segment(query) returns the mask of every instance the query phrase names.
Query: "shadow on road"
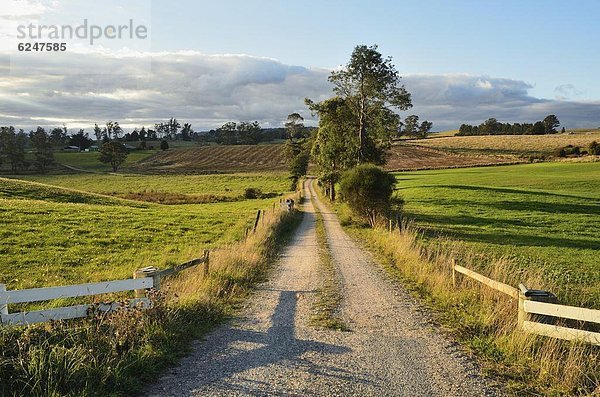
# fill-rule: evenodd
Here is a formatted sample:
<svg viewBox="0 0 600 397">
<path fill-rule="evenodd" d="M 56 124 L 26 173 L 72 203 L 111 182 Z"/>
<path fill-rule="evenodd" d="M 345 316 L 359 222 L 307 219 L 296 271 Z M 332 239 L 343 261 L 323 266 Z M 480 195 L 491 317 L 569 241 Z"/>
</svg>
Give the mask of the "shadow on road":
<svg viewBox="0 0 600 397">
<path fill-rule="evenodd" d="M 262 394 L 269 390 L 273 390 L 274 384 L 281 383 L 277 389 L 285 389 L 286 379 L 269 376 L 274 366 L 285 367 L 285 371 L 276 371 L 279 375 L 287 373 L 304 373 L 308 379 L 334 379 L 333 384 L 349 382 L 370 384 L 369 379 L 357 379 L 355 374 L 333 365 L 314 364 L 306 353 L 312 352 L 320 355 L 342 354 L 351 351 L 347 347 L 296 338 L 294 319 L 297 307 L 298 295 L 307 291 L 287 291 L 269 290 L 279 294 L 278 303 L 271 317 L 272 326 L 265 332 L 240 329 L 233 326 L 221 333 L 219 340 L 205 354 L 205 362 L 194 366 L 199 372 L 191 379 L 181 383 L 176 395 L 188 395 L 196 391 L 200 392 L 205 388 L 209 388 L 212 392 L 217 391 L 237 392 L 251 395 Z M 264 371 L 264 376 L 232 376 L 249 370 Z M 180 377 L 181 373 L 174 375 Z"/>
</svg>

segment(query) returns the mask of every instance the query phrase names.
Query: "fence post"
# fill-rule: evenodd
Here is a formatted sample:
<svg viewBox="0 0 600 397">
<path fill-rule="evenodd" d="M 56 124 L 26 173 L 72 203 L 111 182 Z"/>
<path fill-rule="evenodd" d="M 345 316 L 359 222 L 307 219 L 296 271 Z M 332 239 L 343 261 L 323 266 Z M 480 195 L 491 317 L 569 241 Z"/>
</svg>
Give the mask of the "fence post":
<svg viewBox="0 0 600 397">
<path fill-rule="evenodd" d="M 455 258 L 453 258 L 451 259 L 452 275 L 452 280 L 453 286 L 455 289 L 457 285 L 456 278 L 456 272 L 455 268 L 456 262 Z"/>
<path fill-rule="evenodd" d="M 523 329 L 523 327 L 524 321 L 528 320 L 528 316 L 525 310 L 524 305 L 525 300 L 529 300 L 528 299 L 525 295 L 527 289 L 523 284 L 519 284 L 519 289 L 518 314 L 518 329 Z"/>
<path fill-rule="evenodd" d="M 8 305 L 1 302 L 0 303 L 0 315 L 4 314 L 8 314 Z M 0 284 L 0 292 L 4 292 L 6 291 L 6 287 L 4 284 Z M 0 318 L 0 324 L 1 322 L 1 316 Z"/>
<path fill-rule="evenodd" d="M 146 267 L 141 269 L 136 270 L 133 274 L 133 278 L 135 279 L 149 277 L 153 278 L 153 288 L 160 291 L 160 278 L 159 269 L 156 267 Z M 135 290 L 135 294 L 136 298 L 141 298 L 146 297 L 146 289 L 139 289 Z"/>
<path fill-rule="evenodd" d="M 519 296 L 519 312 L 518 321 L 519 327 L 522 327 L 524 321 L 532 321 L 547 324 L 554 324 L 556 319 L 551 316 L 526 313 L 524 306 L 525 306 L 524 302 L 528 300 L 547 303 L 558 304 L 558 299 L 553 293 L 543 290 L 531 290 L 522 284 L 519 284 L 520 293 Z"/>
<path fill-rule="evenodd" d="M 257 214 L 253 229 L 253 233 L 255 233 L 260 219 L 261 211 L 260 209 L 259 211 L 258 209 Z"/>
<path fill-rule="evenodd" d="M 203 276 L 205 277 L 208 275 L 209 271 L 209 250 L 204 250 L 204 256 L 205 260 L 204 265 L 204 272 Z"/>
</svg>

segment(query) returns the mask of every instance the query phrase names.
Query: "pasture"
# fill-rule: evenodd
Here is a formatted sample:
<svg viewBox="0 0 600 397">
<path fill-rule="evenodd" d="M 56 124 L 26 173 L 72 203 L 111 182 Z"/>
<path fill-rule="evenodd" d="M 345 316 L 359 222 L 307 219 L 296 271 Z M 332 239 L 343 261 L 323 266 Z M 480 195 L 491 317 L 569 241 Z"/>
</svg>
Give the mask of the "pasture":
<svg viewBox="0 0 600 397">
<path fill-rule="evenodd" d="M 239 196 L 247 186 L 275 194 L 282 194 L 288 189 L 289 183 L 282 174 L 269 177 L 224 175 L 192 176 L 141 176 L 78 174 L 29 177 L 37 182 L 0 178 L 0 211 L 4 225 L 0 231 L 0 252 L 3 258 L 0 279 L 10 289 L 16 289 L 98 281 L 130 277 L 134 269 L 149 265 L 168 267 L 197 255 L 204 249 L 223 245 L 238 240 L 244 236 L 245 229 L 251 225 L 258 209 L 270 209 L 277 198 L 248 200 L 238 197 L 235 202 L 221 202 L 202 204 L 168 205 L 120 199 L 106 195 L 154 188 L 165 193 L 196 194 L 200 192 L 217 192 Z"/>
<path fill-rule="evenodd" d="M 156 193 L 185 195 L 192 197 L 202 195 L 211 195 L 232 198 L 241 198 L 246 188 L 258 188 L 264 193 L 280 193 L 286 191 L 290 184 L 284 173 L 245 173 L 243 174 L 174 175 L 145 175 L 123 174 L 118 175 L 96 174 L 50 175 L 40 175 L 22 176 L 28 180 L 89 192 L 115 196 L 128 196 L 133 194 Z"/>
<path fill-rule="evenodd" d="M 544 163 L 494 167 L 397 173 L 397 194 L 406 200 L 405 216 L 425 230 L 425 240 L 433 242 L 440 234 L 461 242 L 481 255 L 480 267 L 484 270 L 491 257 L 505 257 L 522 268 L 541 269 L 546 280 L 560 287 L 559 297 L 569 302 L 596 308 L 600 307 L 600 263 L 598 259 L 600 244 L 600 163 Z"/>
</svg>

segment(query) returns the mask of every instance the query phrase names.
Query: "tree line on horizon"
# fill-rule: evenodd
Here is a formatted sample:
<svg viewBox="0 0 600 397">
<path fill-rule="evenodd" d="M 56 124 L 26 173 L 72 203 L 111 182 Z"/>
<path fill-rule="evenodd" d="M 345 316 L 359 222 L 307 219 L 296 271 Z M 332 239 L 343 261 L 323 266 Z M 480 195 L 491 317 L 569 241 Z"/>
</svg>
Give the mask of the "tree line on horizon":
<svg viewBox="0 0 600 397">
<path fill-rule="evenodd" d="M 504 123 L 498 122 L 496 118 L 490 118 L 480 124 L 475 126 L 467 124 L 462 124 L 459 129 L 457 136 L 497 135 L 535 135 L 554 134 L 558 132 L 556 128 L 560 127 L 560 122 L 556 115 L 552 114 L 547 116 L 543 120 L 532 123 Z M 564 126 L 561 132 L 565 132 Z"/>
<path fill-rule="evenodd" d="M 176 118 L 171 118 L 167 121 L 154 124 L 154 129 L 142 127 L 126 133 L 117 121 L 109 120 L 104 126 L 94 125 L 92 136 L 83 129 L 70 134 L 66 126 L 52 128 L 47 130 L 40 126 L 28 133 L 13 126 L 0 126 L 0 167 L 4 164 L 9 164 L 11 172 L 15 173 L 32 168 L 43 173 L 51 166 L 55 164 L 54 152 L 57 148 L 72 146 L 82 151 L 98 144 L 101 156 L 98 160 L 111 165 L 115 172 L 125 160 L 131 148 L 126 148 L 124 143 L 140 142 L 136 149 L 154 149 L 154 145 L 147 145 L 147 142 L 160 141 L 159 149 L 166 150 L 170 147 L 168 141 L 196 141 L 203 144 L 214 143 L 225 145 L 255 145 L 259 143 L 287 139 L 287 128 L 262 128 L 258 121 L 228 122 L 215 130 L 195 132 L 190 123 L 181 124 Z M 302 127 L 308 135 L 315 127 Z M 33 161 L 25 154 L 29 152 L 33 154 Z"/>
</svg>

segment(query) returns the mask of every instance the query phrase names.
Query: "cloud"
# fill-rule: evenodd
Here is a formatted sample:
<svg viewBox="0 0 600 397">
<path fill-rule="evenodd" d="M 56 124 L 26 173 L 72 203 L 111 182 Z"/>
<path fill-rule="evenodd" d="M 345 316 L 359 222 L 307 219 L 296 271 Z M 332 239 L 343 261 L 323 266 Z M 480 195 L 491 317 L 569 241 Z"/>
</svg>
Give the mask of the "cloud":
<svg viewBox="0 0 600 397">
<path fill-rule="evenodd" d="M 570 99 L 574 97 L 579 97 L 585 93 L 585 92 L 578 89 L 572 84 L 564 84 L 556 87 L 554 90 L 557 94 L 555 98 L 558 100 L 566 100 Z"/>
<path fill-rule="evenodd" d="M 0 125 L 11 124 L 28 130 L 38 125 L 53 126 L 65 123 L 71 128 L 85 127 L 115 119 L 127 127 L 147 125 L 173 117 L 192 123 L 197 130 L 216 127 L 229 120 L 258 120 L 265 126 L 280 126 L 288 113 L 297 112 L 310 119 L 310 115 L 303 102 L 305 97 L 321 100 L 331 96 L 331 87 L 327 80 L 329 70 L 287 65 L 273 59 L 242 55 L 208 55 L 191 51 L 171 53 L 120 52 L 93 52 L 77 53 L 68 51 L 61 54 L 43 54 L 28 62 L 27 54 L 12 55 L 12 69 L 6 57 L 0 56 Z M 434 129 L 456 128 L 462 123 L 479 123 L 492 116 L 504 121 L 534 121 L 554 112 L 566 126 L 600 126 L 600 103 L 550 100 L 532 97 L 527 93 L 533 86 L 520 80 L 463 74 L 433 75 L 412 74 L 404 77 L 403 82 L 412 94 L 414 107 L 403 115 L 414 114 L 434 122 Z"/>
<path fill-rule="evenodd" d="M 41 123 L 43 119 L 70 119 L 73 126 L 87 125 L 112 119 L 127 125 L 150 124 L 173 116 L 191 122 L 199 128 L 215 127 L 229 120 L 260 120 L 265 125 L 279 125 L 288 114 L 295 111 L 309 115 L 303 101 L 305 97 L 324 99 L 331 90 L 327 79 L 328 71 L 285 65 L 273 59 L 239 55 L 205 55 L 188 51 L 180 53 L 135 54 L 131 56 L 114 56 L 93 53 L 75 54 L 63 54 L 59 57 L 48 57 L 32 66 L 11 69 L 10 74 L 0 77 L 0 108 L 5 116 L 17 116 L 22 124 L 33 126 L 32 117 Z M 23 60 L 17 60 L 18 65 L 28 65 Z"/>
<path fill-rule="evenodd" d="M 542 119 L 549 114 L 556 114 L 563 124 L 572 127 L 587 127 L 600 125 L 600 101 L 573 101 L 544 99 L 531 96 L 527 93 L 534 86 L 521 80 L 464 74 L 428 75 L 415 74 L 406 76 L 403 80 L 413 99 L 413 108 L 408 112 L 417 114 L 423 119 L 428 119 L 434 122 L 434 129 L 457 128 L 461 123 L 478 124 L 490 117 L 494 117 L 503 122 L 531 122 Z"/>
</svg>

